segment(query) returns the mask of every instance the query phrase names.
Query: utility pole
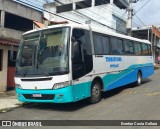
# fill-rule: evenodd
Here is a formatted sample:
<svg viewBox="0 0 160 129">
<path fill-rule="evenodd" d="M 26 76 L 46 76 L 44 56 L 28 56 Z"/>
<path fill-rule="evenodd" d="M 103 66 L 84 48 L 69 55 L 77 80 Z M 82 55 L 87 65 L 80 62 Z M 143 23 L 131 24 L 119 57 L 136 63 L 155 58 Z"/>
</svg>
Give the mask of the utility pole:
<svg viewBox="0 0 160 129">
<path fill-rule="evenodd" d="M 127 32 L 127 33 L 130 37 L 132 34 L 132 20 L 133 12 L 133 8 L 132 4 L 137 2 L 140 0 L 129 0 L 129 6 L 127 10 L 128 12 L 128 16 L 126 24 Z"/>
</svg>

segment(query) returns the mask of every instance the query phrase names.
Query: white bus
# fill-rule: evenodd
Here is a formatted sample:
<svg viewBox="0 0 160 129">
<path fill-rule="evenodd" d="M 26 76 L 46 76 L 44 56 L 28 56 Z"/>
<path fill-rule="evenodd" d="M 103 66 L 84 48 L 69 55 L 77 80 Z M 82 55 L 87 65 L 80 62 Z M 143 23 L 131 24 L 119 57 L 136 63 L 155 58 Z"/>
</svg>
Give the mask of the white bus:
<svg viewBox="0 0 160 129">
<path fill-rule="evenodd" d="M 119 87 L 124 86 L 127 84 L 135 82 L 136 85 L 141 85 L 142 81 L 142 78 L 147 78 L 154 73 L 154 68 L 151 45 L 150 41 L 135 38 L 95 28 L 88 25 L 72 24 L 67 24 L 63 25 L 50 26 L 48 28 L 30 31 L 23 34 L 17 56 L 15 77 L 16 89 L 16 93 L 19 101 L 24 102 L 47 102 L 60 103 L 75 102 L 87 98 L 92 103 L 98 103 L 101 99 L 101 93 Z"/>
</svg>

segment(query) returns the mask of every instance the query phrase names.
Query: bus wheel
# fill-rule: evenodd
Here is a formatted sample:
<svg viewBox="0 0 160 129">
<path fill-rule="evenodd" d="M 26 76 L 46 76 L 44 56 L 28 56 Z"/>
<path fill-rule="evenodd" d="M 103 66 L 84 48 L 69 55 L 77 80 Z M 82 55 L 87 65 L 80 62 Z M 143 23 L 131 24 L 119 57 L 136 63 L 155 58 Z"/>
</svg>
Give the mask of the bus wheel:
<svg viewBox="0 0 160 129">
<path fill-rule="evenodd" d="M 101 87 L 99 83 L 98 82 L 94 82 L 91 87 L 91 97 L 89 98 L 89 102 L 93 104 L 96 103 L 98 103 L 101 99 Z"/>
<path fill-rule="evenodd" d="M 137 78 L 136 85 L 140 86 L 142 83 L 142 76 L 140 72 L 138 72 Z"/>
</svg>

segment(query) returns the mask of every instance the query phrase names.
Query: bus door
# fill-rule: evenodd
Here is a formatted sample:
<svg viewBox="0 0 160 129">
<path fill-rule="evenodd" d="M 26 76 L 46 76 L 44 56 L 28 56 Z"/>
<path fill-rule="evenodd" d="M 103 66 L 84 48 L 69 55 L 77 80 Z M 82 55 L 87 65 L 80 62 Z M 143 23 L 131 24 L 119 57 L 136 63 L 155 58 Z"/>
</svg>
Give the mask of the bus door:
<svg viewBox="0 0 160 129">
<path fill-rule="evenodd" d="M 85 75 L 92 71 L 93 67 L 93 63 L 91 51 L 91 48 L 89 35 L 89 31 L 80 29 L 73 29 L 72 40 L 72 69 L 73 87 L 74 87 L 73 90 L 75 99 L 78 100 L 83 98 L 88 97 L 88 92 L 90 88 L 89 79 Z"/>
</svg>

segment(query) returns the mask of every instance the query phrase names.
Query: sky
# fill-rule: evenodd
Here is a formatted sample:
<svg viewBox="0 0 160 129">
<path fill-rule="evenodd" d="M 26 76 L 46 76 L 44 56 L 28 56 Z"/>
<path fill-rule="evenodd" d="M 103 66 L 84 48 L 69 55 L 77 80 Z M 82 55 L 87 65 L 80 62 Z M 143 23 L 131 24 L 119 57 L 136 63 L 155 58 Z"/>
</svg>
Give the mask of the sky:
<svg viewBox="0 0 160 129">
<path fill-rule="evenodd" d="M 152 25 L 160 25 L 160 0 L 140 0 L 135 4 L 133 4 L 134 13 L 138 10 L 140 10 L 136 13 L 137 14 L 133 16 L 133 21 L 132 26 L 135 27 L 147 26 Z M 46 1 L 55 1 L 53 0 L 20 0 L 30 4 L 35 5 L 36 5 L 41 8 L 43 3 Z M 149 1 L 143 8 L 142 6 L 148 1 Z M 31 1 L 33 2 L 28 2 Z"/>
<path fill-rule="evenodd" d="M 150 0 L 142 9 L 138 11 L 136 15 L 138 16 L 138 19 L 135 15 L 133 18 L 133 26 L 138 26 L 136 25 L 135 24 L 135 23 L 139 25 L 140 26 L 142 26 L 147 25 L 145 26 L 152 25 L 160 25 L 160 0 Z M 136 4 L 134 8 L 135 11 L 133 12 L 136 12 L 136 10 L 140 9 L 142 5 L 143 5 L 149 0 L 139 0 Z M 143 23 L 143 24 L 139 21 L 141 20 Z"/>
</svg>

